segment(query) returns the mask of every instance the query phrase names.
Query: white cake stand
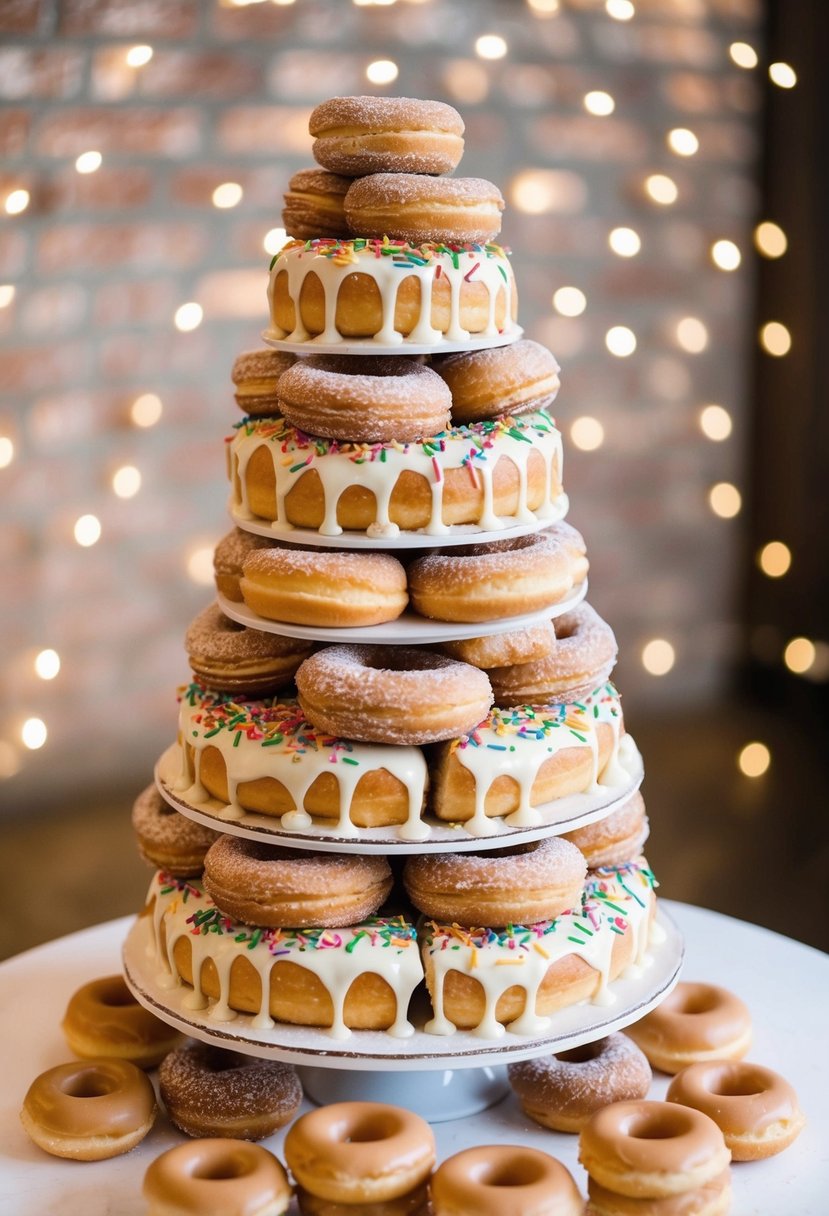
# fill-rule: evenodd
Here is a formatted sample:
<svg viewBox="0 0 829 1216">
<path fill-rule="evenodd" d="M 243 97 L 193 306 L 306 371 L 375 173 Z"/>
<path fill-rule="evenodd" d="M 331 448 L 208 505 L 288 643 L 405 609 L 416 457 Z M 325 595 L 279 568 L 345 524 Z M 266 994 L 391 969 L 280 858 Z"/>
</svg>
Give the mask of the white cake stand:
<svg viewBox="0 0 829 1216">
<path fill-rule="evenodd" d="M 336 355 L 389 355 L 398 356 L 473 351 L 509 345 L 523 336 L 523 328 L 513 324 L 508 330 L 494 336 L 470 336 L 465 339 L 452 340 L 443 338 L 437 343 L 418 343 L 402 336 L 399 343 L 389 344 L 377 342 L 374 338 L 346 339 L 336 343 L 321 342 L 318 337 L 312 337 L 304 341 L 292 342 L 279 336 L 279 331 L 268 329 L 261 332 L 262 340 L 270 347 L 286 352 L 309 355 L 331 354 Z"/>
</svg>

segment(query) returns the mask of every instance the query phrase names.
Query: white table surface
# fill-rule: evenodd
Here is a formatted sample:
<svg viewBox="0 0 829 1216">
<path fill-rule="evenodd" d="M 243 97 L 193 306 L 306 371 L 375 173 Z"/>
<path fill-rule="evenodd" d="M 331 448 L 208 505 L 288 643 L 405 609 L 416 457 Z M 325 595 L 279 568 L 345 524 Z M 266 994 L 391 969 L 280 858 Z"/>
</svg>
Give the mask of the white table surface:
<svg viewBox="0 0 829 1216">
<path fill-rule="evenodd" d="M 732 1169 L 734 1199 L 731 1216 L 827 1216 L 829 1201 L 829 957 L 806 946 L 742 922 L 685 904 L 666 904 L 686 936 L 687 955 L 683 978 L 715 982 L 730 988 L 745 1000 L 754 1015 L 755 1040 L 749 1058 L 778 1070 L 796 1087 L 809 1123 L 790 1150 L 764 1162 L 736 1164 Z M 79 1163 L 51 1157 L 32 1145 L 17 1118 L 25 1091 L 37 1073 L 71 1058 L 59 1026 L 68 998 L 84 981 L 120 970 L 120 948 L 131 918 L 124 918 L 48 943 L 0 965 L 0 1042 L 2 1046 L 2 1084 L 0 1088 L 0 1216 L 143 1216 L 146 1210 L 140 1194 L 143 1175 L 152 1158 L 183 1138 L 161 1117 L 146 1140 L 129 1154 L 101 1162 Z M 532 1144 L 563 1160 L 585 1192 L 585 1174 L 577 1162 L 577 1137 L 545 1131 L 525 1118 L 511 1095 L 481 1116 L 436 1125 L 439 1161 L 470 1145 L 489 1143 Z M 669 1078 L 657 1075 L 650 1096 L 663 1098 Z M 281 1156 L 282 1133 L 263 1142 Z M 405 1103 L 405 1074 L 401 1076 L 401 1102 Z"/>
</svg>

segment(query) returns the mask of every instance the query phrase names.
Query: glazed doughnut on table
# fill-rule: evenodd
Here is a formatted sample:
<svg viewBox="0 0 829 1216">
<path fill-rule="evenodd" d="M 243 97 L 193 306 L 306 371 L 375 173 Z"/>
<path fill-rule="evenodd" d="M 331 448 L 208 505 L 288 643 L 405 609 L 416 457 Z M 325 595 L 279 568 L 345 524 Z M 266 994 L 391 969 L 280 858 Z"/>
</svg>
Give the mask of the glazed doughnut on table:
<svg viewBox="0 0 829 1216">
<path fill-rule="evenodd" d="M 392 554 L 354 550 L 313 552 L 285 547 L 255 551 L 245 561 L 240 587 L 246 605 L 265 619 L 309 626 L 336 627 L 368 626 L 394 620 L 404 611 L 408 602 L 406 570 Z M 311 645 L 306 644 L 304 658 L 310 653 Z"/>
<path fill-rule="evenodd" d="M 584 1202 L 571 1175 L 561 1162 L 540 1150 L 518 1145 L 498 1144 L 467 1149 L 453 1155 L 443 1162 L 434 1173 L 429 1187 L 433 1216 L 503 1216 L 583 1216 Z"/>
<path fill-rule="evenodd" d="M 346 235 L 348 231 L 343 208 L 344 197 L 353 179 L 319 168 L 308 168 L 299 171 L 291 177 L 284 199 L 282 218 L 285 229 L 291 237 L 303 240 L 327 236 L 340 237 Z"/>
<path fill-rule="evenodd" d="M 332 98 L 315 107 L 309 118 L 309 132 L 314 138 L 312 149 L 316 161 L 333 172 L 355 177 L 366 174 L 388 173 L 439 174 L 452 172 L 462 157 L 464 124 L 460 115 L 452 106 L 436 101 L 397 97 L 354 96 Z"/>
<path fill-rule="evenodd" d="M 777 1154 L 791 1145 L 806 1123 L 793 1087 L 779 1074 L 764 1066 L 747 1062 L 713 1060 L 690 1065 L 673 1078 L 667 1093 L 667 1100 L 700 1110 L 716 1122 L 735 1161 L 758 1160 Z"/>
<path fill-rule="evenodd" d="M 624 804 L 605 818 L 565 834 L 564 838 L 573 843 L 584 855 L 589 868 L 621 864 L 636 857 L 641 853 L 649 834 L 649 824 L 642 795 L 637 790 Z"/>
<path fill-rule="evenodd" d="M 144 1008 L 133 996 L 121 975 L 112 975 L 88 982 L 76 991 L 70 999 L 61 1024 L 68 1045 L 77 1056 L 87 1059 L 115 1058 L 128 1061 L 144 1069 L 155 1067 L 167 1053 L 175 1047 L 182 1037 L 178 1032 Z"/>
<path fill-rule="evenodd" d="M 243 601 L 240 586 L 244 561 L 251 552 L 262 549 L 267 550 L 276 546 L 277 542 L 239 528 L 235 526 L 218 544 L 214 552 L 214 574 L 217 591 L 231 601 L 238 603 Z"/>
<path fill-rule="evenodd" d="M 436 435 L 450 425 L 451 398 L 448 387 L 436 372 L 411 358 L 390 356 L 329 356 L 312 357 L 298 362 L 281 378 L 279 388 L 280 413 L 294 426 L 312 435 L 354 442 L 418 442 L 425 437 Z"/>
<path fill-rule="evenodd" d="M 551 621 L 544 621 L 537 624 L 477 638 L 448 641 L 441 644 L 441 650 L 450 656 L 484 670 L 538 660 L 550 654 L 555 646 L 555 631 Z"/>
<path fill-rule="evenodd" d="M 245 1140 L 260 1140 L 271 1134 L 293 1118 L 301 1105 L 303 1093 L 296 1070 L 292 1065 L 273 1060 L 259 1058 L 193 1040 L 165 1056 L 159 1070 L 160 1093 L 169 1117 L 176 1127 L 191 1137 L 226 1137 Z"/>
<path fill-rule="evenodd" d="M 741 1060 L 748 1052 L 752 1038 L 751 1016 L 746 1006 L 738 997 L 721 987 L 706 983 L 681 981 L 656 1009 L 626 1029 L 626 1033 L 640 1046 L 653 1066 L 671 1075 L 694 1063 L 715 1060 Z"/>
<path fill-rule="evenodd" d="M 493 183 L 481 178 L 445 178 L 403 173 L 378 173 L 356 179 L 344 199 L 344 210 L 350 233 L 359 238 L 402 240 L 415 245 L 429 241 L 448 244 L 489 243 L 499 234 L 504 201 L 499 190 Z"/>
<path fill-rule="evenodd" d="M 731 1209 L 731 1186 L 730 1171 L 727 1167 L 723 1172 L 700 1187 L 663 1198 L 633 1198 L 621 1195 L 601 1186 L 588 1176 L 588 1192 L 589 1200 L 586 1210 L 586 1216 L 727 1216 Z"/>
<path fill-rule="evenodd" d="M 534 340 L 522 339 L 504 346 L 442 356 L 432 365 L 450 389 L 452 419 L 454 423 L 469 423 L 507 413 L 515 415 L 530 409 L 549 408 L 554 401 L 560 386 L 559 375 L 560 367 L 551 352 Z"/>
<path fill-rule="evenodd" d="M 155 1121 L 157 1108 L 153 1087 L 144 1072 L 129 1061 L 115 1058 L 66 1063 L 42 1072 L 27 1090 L 20 1118 L 25 1131 L 38 1146 L 54 1156 L 87 1161 L 107 1159 L 129 1151 L 144 1139 Z"/>
<path fill-rule="evenodd" d="M 397 744 L 421 744 L 451 738 L 474 728 L 488 713 L 492 700 L 489 682 L 485 673 L 436 653 L 399 646 L 342 645 L 324 648 L 307 659 L 295 674 L 302 711 L 318 729 L 358 741 Z"/>
<path fill-rule="evenodd" d="M 216 1138 L 198 1140 L 169 1149 L 154 1160 L 146 1171 L 143 1184 L 143 1194 L 148 1203 L 147 1216 L 284 1216 L 288 1209 L 292 1192 L 285 1170 L 274 1156 L 261 1146 L 237 1140 Z"/>
<path fill-rule="evenodd" d="M 510 924 L 532 924 L 555 917 L 580 903 L 586 871 L 584 859 L 578 849 L 556 836 L 547 839 L 484 854 L 452 853 L 412 856 L 406 862 L 403 880 L 412 903 L 424 914 L 435 919 L 467 926 L 504 926 Z"/>
<path fill-rule="evenodd" d="M 181 814 L 162 797 L 153 783 L 140 793 L 132 807 L 132 824 L 139 853 L 145 862 L 178 877 L 187 877 L 202 873 L 205 854 L 219 833 Z"/>
<path fill-rule="evenodd" d="M 351 925 L 374 914 L 384 902 L 392 887 L 391 869 L 385 857 L 377 855 L 360 856 L 284 848 L 240 837 L 221 836 L 205 857 L 204 887 L 219 909 L 228 916 L 251 925 L 271 927 L 299 927 L 303 926 L 338 927 Z"/>
<path fill-rule="evenodd" d="M 497 706 L 504 706 L 578 701 L 608 679 L 617 659 L 616 639 L 610 626 L 586 603 L 581 603 L 575 610 L 554 619 L 557 643 L 548 658 L 534 662 L 496 669 L 490 673 Z"/>
<path fill-rule="evenodd" d="M 268 348 L 263 348 L 242 353 L 235 358 L 230 377 L 235 387 L 235 399 L 238 406 L 246 415 L 268 417 L 278 412 L 277 384 L 282 374 L 296 362 L 297 355 Z"/>
<path fill-rule="evenodd" d="M 204 609 L 188 628 L 185 638 L 185 644 L 191 669 L 197 681 L 205 687 L 241 697 L 265 696 L 289 684 L 302 661 L 311 653 L 312 643 L 247 627 L 225 616 L 215 602 Z"/>
<path fill-rule="evenodd" d="M 615 1033 L 605 1038 L 548 1056 L 542 1056 L 508 1065 L 509 1081 L 525 1113 L 537 1123 L 556 1131 L 577 1133 L 597 1110 L 614 1102 L 645 1098 L 650 1087 L 652 1074 L 646 1057 L 625 1034 Z"/>
<path fill-rule="evenodd" d="M 429 1124 L 418 1115 L 397 1106 L 371 1102 L 342 1102 L 322 1107 L 300 1117 L 289 1130 L 284 1145 L 287 1164 L 300 1186 L 318 1199 L 359 1206 L 380 1203 L 405 1196 L 423 1184 L 431 1172 L 435 1159 L 435 1139 Z"/>
</svg>

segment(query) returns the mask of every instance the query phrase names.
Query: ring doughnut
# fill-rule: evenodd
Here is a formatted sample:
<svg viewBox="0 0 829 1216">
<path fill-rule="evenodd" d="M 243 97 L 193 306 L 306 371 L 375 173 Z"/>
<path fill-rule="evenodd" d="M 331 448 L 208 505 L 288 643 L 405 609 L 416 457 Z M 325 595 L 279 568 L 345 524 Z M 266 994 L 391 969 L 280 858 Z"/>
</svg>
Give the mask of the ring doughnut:
<svg viewBox="0 0 829 1216">
<path fill-rule="evenodd" d="M 448 641 L 441 645 L 441 650 L 449 656 L 484 670 L 531 662 L 545 657 L 551 653 L 555 645 L 555 631 L 551 621 L 544 621 L 538 624 L 477 638 Z"/>
<path fill-rule="evenodd" d="M 224 835 L 212 846 L 205 859 L 204 886 L 219 909 L 230 917 L 251 925 L 269 927 L 338 927 L 351 925 L 374 914 L 387 898 L 392 886 L 391 870 L 385 857 L 378 855 L 352 856 L 273 846 L 249 839 Z"/>
<path fill-rule="evenodd" d="M 65 1063 L 41 1073 L 27 1090 L 21 1114 L 21 1121 L 26 1132 L 38 1146 L 54 1156 L 87 1161 L 106 1159 L 130 1151 L 148 1134 L 155 1120 L 157 1108 L 153 1087 L 143 1071 L 128 1061 L 114 1058 Z"/>
<path fill-rule="evenodd" d="M 360 1205 L 342 1204 L 317 1197 L 300 1187 L 296 1189 L 300 1216 L 353 1216 L 357 1213 L 361 1216 L 429 1216 L 427 1184 L 424 1183 L 407 1194 L 396 1199 Z"/>
<path fill-rule="evenodd" d="M 418 442 L 425 437 L 436 435 L 450 425 L 451 396 L 445 382 L 432 369 L 407 357 L 380 357 L 334 356 L 313 357 L 296 363 L 279 381 L 280 411 L 291 424 L 309 434 L 353 442 Z"/>
<path fill-rule="evenodd" d="M 194 1040 L 181 1046 L 166 1056 L 159 1069 L 160 1093 L 170 1119 L 180 1130 L 192 1137 L 226 1137 L 245 1140 L 260 1140 L 271 1134 L 294 1117 L 302 1101 L 303 1092 L 294 1066 L 274 1060 L 262 1059 Z"/>
<path fill-rule="evenodd" d="M 659 1006 L 641 1020 L 626 1028 L 626 1032 L 643 1051 L 653 1066 L 668 1074 L 675 1074 L 690 1064 L 714 1060 L 722 1061 L 743 1059 L 749 1049 L 752 1037 L 751 1015 L 742 1000 L 725 989 L 712 984 L 682 981 Z"/>
<path fill-rule="evenodd" d="M 585 542 L 580 532 L 572 525 L 565 520 L 561 520 L 543 530 L 542 534 L 554 540 L 565 549 L 570 559 L 571 565 L 571 575 L 574 587 L 583 584 L 589 569 L 589 563 L 587 559 Z"/>
<path fill-rule="evenodd" d="M 557 837 L 484 854 L 456 853 L 410 856 L 406 862 L 403 880 L 412 903 L 423 913 L 433 919 L 466 926 L 483 925 L 497 927 L 513 924 L 529 925 L 551 919 L 579 904 L 586 872 L 585 860 L 575 847 Z"/>
<path fill-rule="evenodd" d="M 272 549 L 276 543 L 267 538 L 235 527 L 216 546 L 213 560 L 215 581 L 218 592 L 233 602 L 240 603 L 244 600 L 239 586 L 245 559 L 252 551 Z"/>
<path fill-rule="evenodd" d="M 722 1173 L 700 1187 L 661 1199 L 648 1199 L 632 1198 L 614 1193 L 588 1177 L 588 1192 L 589 1200 L 586 1210 L 586 1216 L 726 1216 L 731 1210 L 731 1188 L 730 1171 L 727 1167 Z"/>
<path fill-rule="evenodd" d="M 327 236 L 340 237 L 347 233 L 343 204 L 345 194 L 351 184 L 351 178 L 339 175 L 320 168 L 305 168 L 291 177 L 284 199 L 282 218 L 287 233 L 293 238 L 304 240 Z"/>
<path fill-rule="evenodd" d="M 565 834 L 564 838 L 578 847 L 585 857 L 589 868 L 620 865 L 639 856 L 649 835 L 649 825 L 641 792 L 636 791 L 626 802 L 606 818 Z"/>
<path fill-rule="evenodd" d="M 598 1184 L 618 1194 L 636 1198 L 664 1198 L 702 1187 L 720 1175 L 729 1165 L 730 1153 L 715 1122 L 702 1112 L 671 1103 L 652 1101 L 626 1101 L 611 1104 L 593 1114 L 580 1132 L 579 1161 Z"/>
<path fill-rule="evenodd" d="M 491 670 L 490 677 L 496 704 L 500 706 L 551 704 L 578 701 L 607 680 L 616 663 L 617 651 L 616 639 L 610 626 L 586 603 L 582 603 L 571 612 L 555 618 L 556 644 L 551 655 L 539 661 Z"/>
<path fill-rule="evenodd" d="M 624 1034 L 614 1033 L 605 1038 L 558 1053 L 508 1065 L 508 1079 L 526 1115 L 541 1125 L 560 1132 L 578 1133 L 594 1112 L 614 1102 L 646 1098 L 652 1079 L 651 1069 L 644 1054 Z"/>
<path fill-rule="evenodd" d="M 147 1216 L 204 1216 L 208 1213 L 224 1216 L 281 1216 L 288 1211 L 292 1192 L 284 1169 L 276 1158 L 262 1146 L 229 1139 L 199 1139 L 167 1150 L 154 1160 L 146 1171 L 143 1184 L 143 1194 L 148 1203 Z"/>
<path fill-rule="evenodd" d="M 311 653 L 312 643 L 247 627 L 225 616 L 216 603 L 208 606 L 190 625 L 185 636 L 185 644 L 191 669 L 197 681 L 206 688 L 242 697 L 267 696 L 290 683 L 303 660 Z"/>
<path fill-rule="evenodd" d="M 540 1150 L 523 1146 L 498 1144 L 463 1150 L 444 1161 L 435 1172 L 430 1183 L 430 1195 L 434 1216 L 528 1216 L 583 1216 L 584 1202 L 571 1175 L 561 1162 Z"/>
<path fill-rule="evenodd" d="M 144 1008 L 133 996 L 120 974 L 92 980 L 76 991 L 70 999 L 61 1026 L 70 1049 L 81 1058 L 90 1059 L 116 1058 L 129 1061 L 143 1069 L 155 1067 L 167 1053 L 177 1045 L 181 1037 L 178 1032 Z"/>
<path fill-rule="evenodd" d="M 297 355 L 268 348 L 246 351 L 237 356 L 232 367 L 231 378 L 235 388 L 235 399 L 238 406 L 247 416 L 266 417 L 278 413 L 277 383 L 283 373 L 297 361 Z"/>
<path fill-rule="evenodd" d="M 675 1076 L 668 1089 L 667 1100 L 700 1110 L 716 1122 L 735 1161 L 758 1160 L 777 1154 L 791 1145 L 806 1123 L 794 1089 L 781 1075 L 766 1067 L 751 1063 L 718 1060 L 693 1064 Z"/>
<path fill-rule="evenodd" d="M 349 188 L 344 201 L 345 216 L 350 232 L 359 238 L 401 240 L 416 245 L 430 241 L 438 243 L 490 243 L 500 233 L 504 200 L 494 183 L 480 178 L 445 178 L 398 172 L 394 173 L 378 173 L 359 178 Z"/>
<path fill-rule="evenodd" d="M 132 823 L 139 853 L 144 861 L 177 877 L 187 877 L 202 873 L 205 854 L 219 833 L 183 815 L 163 799 L 153 783 L 140 793 L 132 808 Z"/>
<path fill-rule="evenodd" d="M 533 340 L 521 339 L 509 345 L 442 356 L 432 365 L 450 389 L 452 419 L 454 423 L 469 423 L 507 413 L 514 415 L 530 409 L 549 408 L 554 401 L 560 387 L 558 363 L 549 350 Z"/>
<path fill-rule="evenodd" d="M 435 1162 L 435 1139 L 429 1124 L 419 1116 L 400 1107 L 372 1102 L 343 1102 L 322 1107 L 300 1117 L 289 1130 L 283 1146 L 287 1163 L 300 1186 L 317 1198 L 352 1205 L 379 1203 L 405 1196 L 425 1182 Z"/>
<path fill-rule="evenodd" d="M 381 173 L 444 174 L 455 169 L 462 156 L 464 124 L 460 115 L 452 106 L 436 101 L 397 97 L 354 96 L 332 98 L 317 106 L 309 117 L 309 132 L 314 138 L 312 152 L 318 163 L 333 172 L 353 177 Z"/>
<path fill-rule="evenodd" d="M 474 728 L 488 713 L 492 699 L 487 675 L 474 668 L 428 651 L 396 646 L 345 645 L 325 648 L 304 661 L 296 676 L 300 707 L 315 727 L 332 734 L 368 743 L 419 744 L 452 738 Z"/>
</svg>

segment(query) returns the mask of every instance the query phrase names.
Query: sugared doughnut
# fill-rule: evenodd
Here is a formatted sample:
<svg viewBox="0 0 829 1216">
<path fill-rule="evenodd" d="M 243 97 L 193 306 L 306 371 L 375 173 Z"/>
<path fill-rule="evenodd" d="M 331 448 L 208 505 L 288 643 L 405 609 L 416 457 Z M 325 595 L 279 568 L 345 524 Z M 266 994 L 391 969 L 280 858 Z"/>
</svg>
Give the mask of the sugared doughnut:
<svg viewBox="0 0 829 1216">
<path fill-rule="evenodd" d="M 614 1033 L 605 1038 L 548 1056 L 543 1056 L 508 1065 L 509 1081 L 525 1113 L 537 1123 L 556 1131 L 578 1133 L 594 1112 L 614 1102 L 646 1098 L 652 1079 L 651 1069 L 644 1054 L 624 1034 Z"/>
<path fill-rule="evenodd" d="M 222 836 L 210 849 L 205 860 L 204 887 L 220 910 L 230 917 L 251 925 L 270 927 L 338 927 L 351 925 L 374 914 L 387 898 L 392 886 L 391 870 L 385 857 L 377 855 L 349 855 L 284 848 L 240 837 Z"/>
<path fill-rule="evenodd" d="M 251 552 L 261 549 L 269 549 L 275 546 L 277 542 L 239 528 L 233 528 L 215 547 L 213 563 L 216 586 L 219 593 L 234 602 L 240 603 L 244 600 L 239 587 L 244 561 Z"/>
<path fill-rule="evenodd" d="M 344 208 L 349 230 L 357 238 L 403 240 L 415 245 L 429 241 L 448 244 L 489 243 L 500 233 L 504 200 L 494 183 L 480 178 L 442 178 L 397 172 L 373 174 L 356 180 L 345 195 Z"/>
<path fill-rule="evenodd" d="M 261 1146 L 229 1139 L 201 1139 L 169 1149 L 152 1162 L 144 1177 L 143 1194 L 148 1203 L 147 1216 L 251 1216 L 281 1216 L 288 1211 L 292 1192 L 284 1169 L 275 1157 Z"/>
<path fill-rule="evenodd" d="M 649 825 L 641 792 L 636 791 L 623 805 L 606 817 L 586 826 L 565 834 L 565 838 L 578 847 L 585 857 L 589 868 L 622 864 L 636 857 L 641 853 L 649 834 Z"/>
<path fill-rule="evenodd" d="M 553 919 L 561 913 L 580 904 L 586 869 L 584 859 L 576 848 L 558 837 L 481 854 L 453 853 L 410 856 L 404 869 L 404 883 L 412 903 L 424 914 L 434 919 L 467 926 L 504 926 L 510 924 L 530 924 Z"/>
<path fill-rule="evenodd" d="M 268 348 L 244 352 L 237 356 L 232 367 L 231 378 L 235 388 L 235 399 L 238 406 L 246 415 L 267 417 L 278 413 L 277 383 L 282 374 L 296 362 L 297 355 Z"/>
<path fill-rule="evenodd" d="M 351 178 L 339 175 L 320 168 L 308 168 L 299 171 L 291 177 L 284 199 L 282 218 L 285 229 L 291 237 L 304 240 L 328 236 L 341 237 L 348 233 L 343 206 L 344 196 L 351 184 Z"/>
<path fill-rule="evenodd" d="M 202 873 L 205 853 L 220 834 L 180 813 L 163 798 L 153 783 L 139 795 L 132 807 L 132 823 L 139 853 L 145 862 L 178 877 L 187 877 Z"/>
<path fill-rule="evenodd" d="M 446 384 L 432 369 L 405 357 L 317 356 L 298 362 L 281 378 L 279 388 L 280 412 L 293 426 L 312 435 L 354 442 L 419 442 L 425 437 L 436 435 L 450 425 L 451 397 Z"/>
<path fill-rule="evenodd" d="M 155 1120 L 157 1108 L 153 1087 L 144 1072 L 129 1061 L 118 1059 L 100 1059 L 62 1064 L 41 1073 L 28 1089 L 20 1116 L 25 1131 L 38 1146 L 54 1156 L 87 1161 L 106 1159 L 130 1151 L 148 1134 Z"/>
<path fill-rule="evenodd" d="M 300 705 L 311 722 L 320 730 L 359 741 L 398 744 L 420 744 L 454 737 L 474 728 L 487 714 L 491 704 L 489 681 L 483 672 L 433 652 L 405 647 L 356 645 L 325 647 L 305 661 L 295 675 Z"/>
<path fill-rule="evenodd" d="M 540 1150 L 519 1145 L 497 1144 L 466 1149 L 447 1158 L 435 1172 L 429 1185 L 433 1216 L 504 1216 L 583 1216 L 584 1202 L 571 1175 L 561 1162 Z"/>
<path fill-rule="evenodd" d="M 187 629 L 185 644 L 191 669 L 197 680 L 207 688 L 243 697 L 266 696 L 289 684 L 302 661 L 311 653 L 312 643 L 247 627 L 225 616 L 215 602 L 200 613 Z"/>
<path fill-rule="evenodd" d="M 274 549 L 255 551 L 245 561 L 240 586 L 245 603 L 261 616 L 271 620 L 325 627 L 369 626 L 397 619 L 408 603 L 406 570 L 392 554 L 355 550 L 314 552 L 282 546 Z M 310 653 L 311 646 L 306 644 L 305 653 Z"/>
<path fill-rule="evenodd" d="M 575 587 L 582 584 L 589 570 L 589 563 L 587 559 L 585 542 L 580 532 L 571 524 L 565 520 L 561 520 L 543 530 L 543 534 L 554 540 L 565 549 L 569 557 L 571 565 L 571 576 Z"/>
<path fill-rule="evenodd" d="M 555 618 L 556 645 L 549 656 L 539 661 L 491 670 L 490 675 L 497 706 L 572 702 L 580 700 L 593 689 L 607 680 L 616 663 L 617 647 L 613 630 L 588 603 L 582 603 L 571 612 Z"/>
<path fill-rule="evenodd" d="M 477 638 L 448 641 L 441 645 L 441 650 L 450 656 L 484 670 L 535 661 L 545 657 L 552 652 L 556 639 L 552 622 L 544 621 L 537 624 Z"/>
<path fill-rule="evenodd" d="M 287 1164 L 301 1187 L 319 1199 L 359 1206 L 396 1199 L 410 1193 L 428 1178 L 435 1161 L 435 1139 L 429 1124 L 418 1115 L 397 1106 L 371 1102 L 342 1102 L 322 1107 L 300 1117 L 289 1130 L 284 1145 Z"/>
<path fill-rule="evenodd" d="M 413 606 L 420 615 L 443 621 L 480 622 L 534 612 L 561 601 L 572 588 L 569 557 L 563 548 L 542 533 L 481 545 L 458 546 L 417 558 L 408 568 L 409 593 Z"/>
<path fill-rule="evenodd" d="M 81 1058 L 90 1059 L 113 1058 L 127 1060 L 141 1068 L 153 1068 L 181 1039 L 180 1033 L 145 1009 L 133 996 L 121 975 L 112 975 L 91 981 L 76 991 L 70 999 L 61 1026 L 70 1049 Z"/>
<path fill-rule="evenodd" d="M 453 107 L 438 101 L 398 97 L 353 96 L 332 98 L 317 106 L 309 117 L 309 132 L 314 138 L 312 149 L 316 161 L 333 172 L 354 177 L 366 174 L 389 173 L 440 174 L 452 172 L 462 157 L 464 124 L 460 115 Z"/>
<path fill-rule="evenodd" d="M 716 1122 L 735 1161 L 758 1160 L 777 1154 L 791 1145 L 806 1123 L 794 1089 L 781 1075 L 766 1067 L 753 1063 L 715 1060 L 689 1065 L 673 1079 L 667 1093 L 667 1100 L 700 1110 Z"/>
<path fill-rule="evenodd" d="M 726 1168 L 723 1172 L 700 1187 L 667 1197 L 642 1199 L 620 1195 L 599 1185 L 594 1179 L 588 1177 L 588 1203 L 585 1216 L 726 1216 L 731 1210 L 731 1188 L 730 1169 Z"/>
<path fill-rule="evenodd" d="M 452 419 L 454 423 L 469 423 L 507 413 L 514 415 L 530 409 L 548 408 L 554 401 L 560 385 L 558 363 L 550 351 L 535 341 L 523 339 L 509 345 L 443 356 L 432 365 L 450 389 Z"/>
<path fill-rule="evenodd" d="M 698 1111 L 671 1103 L 652 1101 L 625 1101 L 611 1104 L 593 1114 L 580 1132 L 579 1161 L 598 1184 L 618 1194 L 636 1198 L 662 1198 L 701 1188 L 718 1176 L 729 1166 L 730 1154 L 720 1130 L 712 1119 Z"/>
<path fill-rule="evenodd" d="M 743 1001 L 725 989 L 712 984 L 682 981 L 659 1006 L 641 1020 L 626 1028 L 626 1032 L 642 1049 L 653 1066 L 668 1074 L 674 1074 L 693 1063 L 715 1060 L 741 1060 L 748 1052 L 752 1037 L 751 1015 Z"/>
<path fill-rule="evenodd" d="M 226 1137 L 245 1140 L 258 1140 L 270 1135 L 294 1117 L 302 1101 L 302 1089 L 295 1067 L 278 1061 L 259 1058 L 194 1040 L 166 1055 L 159 1069 L 160 1093 L 170 1119 L 181 1130 L 191 1137 Z"/>
</svg>

